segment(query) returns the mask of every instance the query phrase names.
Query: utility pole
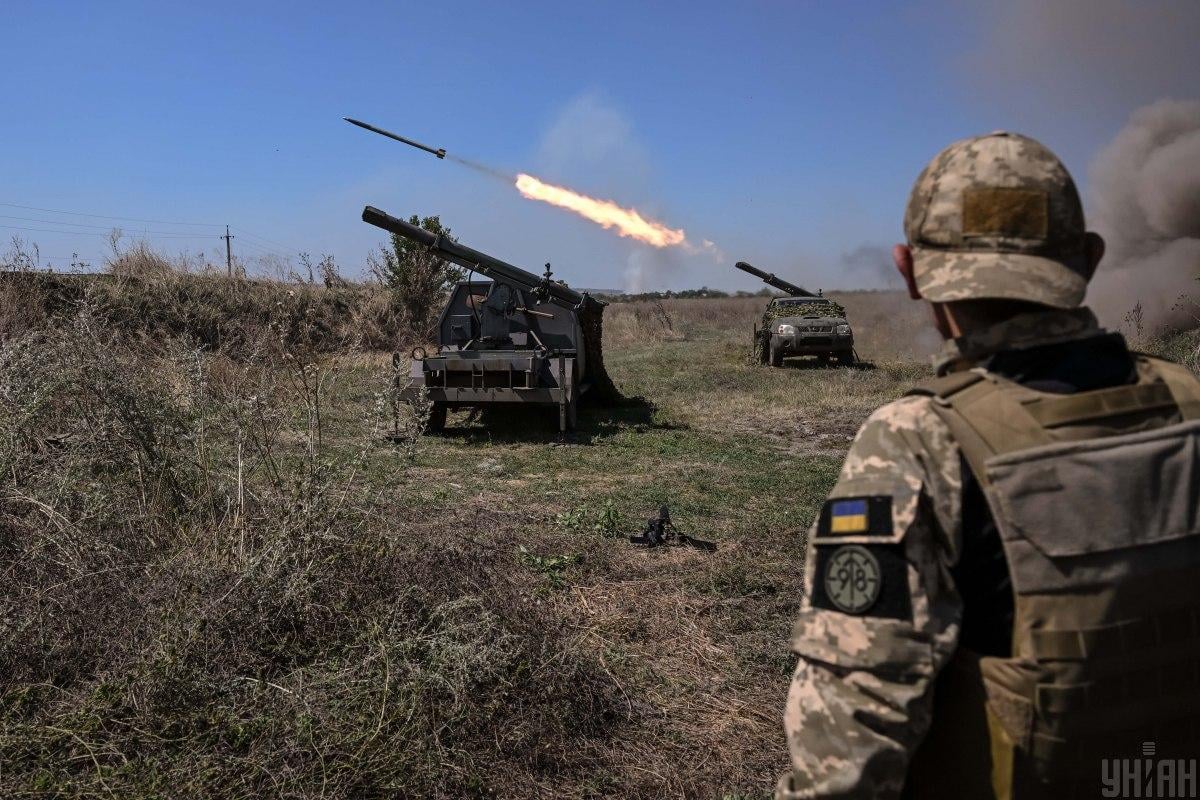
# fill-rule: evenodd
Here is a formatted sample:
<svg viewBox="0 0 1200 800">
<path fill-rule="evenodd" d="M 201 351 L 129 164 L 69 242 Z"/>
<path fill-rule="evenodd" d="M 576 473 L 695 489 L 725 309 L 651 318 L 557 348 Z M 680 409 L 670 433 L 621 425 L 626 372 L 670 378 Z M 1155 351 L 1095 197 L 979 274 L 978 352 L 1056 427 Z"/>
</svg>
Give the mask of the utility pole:
<svg viewBox="0 0 1200 800">
<path fill-rule="evenodd" d="M 232 264 L 231 239 L 234 238 L 229 232 L 229 226 L 226 224 L 226 233 L 222 238 L 225 240 L 226 246 L 227 273 L 230 278 L 232 277 Z"/>
</svg>

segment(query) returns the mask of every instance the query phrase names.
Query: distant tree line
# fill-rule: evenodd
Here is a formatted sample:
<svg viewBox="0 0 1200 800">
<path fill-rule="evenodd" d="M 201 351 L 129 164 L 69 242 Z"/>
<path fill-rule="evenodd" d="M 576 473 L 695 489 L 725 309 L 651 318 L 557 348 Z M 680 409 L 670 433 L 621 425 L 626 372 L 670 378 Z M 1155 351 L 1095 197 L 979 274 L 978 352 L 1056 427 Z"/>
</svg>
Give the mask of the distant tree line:
<svg viewBox="0 0 1200 800">
<path fill-rule="evenodd" d="M 755 292 L 740 290 L 732 293 L 717 289 L 713 289 L 703 286 L 697 289 L 672 290 L 632 293 L 592 292 L 595 296 L 610 302 L 629 302 L 670 299 L 706 299 L 740 297 L 772 297 L 777 293 L 766 287 Z"/>
</svg>

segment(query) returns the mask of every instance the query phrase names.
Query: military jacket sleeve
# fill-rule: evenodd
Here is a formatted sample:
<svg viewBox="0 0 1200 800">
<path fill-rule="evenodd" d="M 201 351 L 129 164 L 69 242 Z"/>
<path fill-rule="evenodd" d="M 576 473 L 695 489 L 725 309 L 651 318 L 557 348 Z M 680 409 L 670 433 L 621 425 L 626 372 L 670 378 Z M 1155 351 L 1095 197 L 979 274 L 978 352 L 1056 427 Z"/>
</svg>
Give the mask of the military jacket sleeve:
<svg viewBox="0 0 1200 800">
<path fill-rule="evenodd" d="M 784 714 L 793 770 L 778 783 L 778 798 L 891 798 L 900 796 L 911 755 L 930 726 L 933 681 L 956 647 L 962 607 L 948 570 L 960 539 L 961 471 L 958 448 L 926 397 L 906 397 L 877 410 L 859 430 L 836 484 L 808 535 L 805 568 L 805 592 L 791 647 L 799 657 Z"/>
</svg>

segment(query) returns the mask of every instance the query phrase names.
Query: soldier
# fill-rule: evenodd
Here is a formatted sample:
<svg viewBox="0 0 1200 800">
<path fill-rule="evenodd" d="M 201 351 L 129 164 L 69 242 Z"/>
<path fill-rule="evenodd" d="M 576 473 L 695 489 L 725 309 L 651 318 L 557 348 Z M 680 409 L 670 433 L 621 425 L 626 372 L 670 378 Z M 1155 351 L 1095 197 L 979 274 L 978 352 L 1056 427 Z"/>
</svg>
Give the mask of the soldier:
<svg viewBox="0 0 1200 800">
<path fill-rule="evenodd" d="M 1200 382 L 1184 367 L 1129 351 L 1121 335 L 1104 331 L 1081 301 L 1103 251 L 1103 239 L 1085 229 L 1079 194 L 1065 167 L 1047 148 L 1025 136 L 1000 132 L 951 144 L 933 159 L 914 184 L 904 219 L 907 243 L 892 252 L 913 299 L 926 299 L 946 344 L 934 378 L 872 414 L 861 428 L 808 539 L 804 600 L 791 645 L 799 657 L 785 712 L 793 770 L 777 785 L 778 798 L 1003 798 L 1099 796 L 1103 758 L 1136 758 L 1143 742 L 1157 741 L 1159 756 L 1192 757 L 1200 718 L 1200 501 Z"/>
</svg>

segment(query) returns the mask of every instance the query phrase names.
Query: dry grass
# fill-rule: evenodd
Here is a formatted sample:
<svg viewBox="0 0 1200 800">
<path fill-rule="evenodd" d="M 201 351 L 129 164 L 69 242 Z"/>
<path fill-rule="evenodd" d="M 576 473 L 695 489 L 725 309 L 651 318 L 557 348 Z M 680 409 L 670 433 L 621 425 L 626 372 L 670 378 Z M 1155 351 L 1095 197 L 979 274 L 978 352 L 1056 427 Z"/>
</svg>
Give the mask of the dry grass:
<svg viewBox="0 0 1200 800">
<path fill-rule="evenodd" d="M 658 405 L 584 411 L 580 436 L 566 442 L 528 419 L 453 422 L 449 436 L 388 446 L 390 365 L 382 353 L 328 351 L 362 343 L 361 320 L 332 324 L 326 312 L 352 292 L 186 275 L 144 258 L 139 269 L 82 284 L 25 277 L 0 284 L 30 315 L 9 318 L 0 351 L 0 752 L 0 795 L 9 796 L 259 797 L 629 797 L 764 796 L 784 764 L 780 716 L 790 662 L 784 643 L 798 600 L 801 533 L 831 480 L 846 439 L 869 406 L 896 393 L 895 370 L 765 370 L 746 363 L 744 340 L 762 301 L 672 301 L 609 307 L 606 356 L 627 394 L 650 397 Z M 717 557 L 693 551 L 644 552 L 623 541 L 658 504 L 668 500 L 682 528 L 722 542 Z M 780 463 L 790 464 L 786 483 L 775 478 Z"/>
<path fill-rule="evenodd" d="M 110 333 L 86 312 L 66 327 L 9 340 L 0 351 L 0 633 L 0 793 L 4 796 L 305 797 L 486 795 L 494 787 L 526 796 L 577 756 L 576 747 L 624 716 L 616 683 L 598 660 L 579 646 L 573 625 L 554 604 L 534 602 L 537 578 L 525 568 L 494 514 L 434 525 L 397 490 L 409 466 L 381 446 L 387 398 L 379 389 L 332 448 L 323 405 L 345 376 L 343 365 L 310 351 L 280 350 L 268 336 L 238 363 Z"/>
<path fill-rule="evenodd" d="M 754 326 L 760 319 L 768 300 L 761 297 L 733 297 L 713 299 L 668 299 L 657 301 L 620 302 L 611 304 L 606 312 L 606 341 L 618 345 L 665 341 L 676 341 L 687 338 L 689 330 L 744 331 L 747 351 Z M 936 351 L 939 341 L 929 325 L 928 311 L 919 303 L 912 302 L 901 292 L 886 291 L 832 292 L 829 297 L 845 306 L 855 333 L 856 347 L 861 357 L 868 360 L 922 360 Z"/>
<path fill-rule="evenodd" d="M 46 317 L 10 317 L 19 335 L 0 336 L 0 797 L 291 798 L 468 797 L 764 798 L 787 763 L 781 715 L 792 663 L 785 644 L 799 601 L 804 532 L 832 483 L 851 434 L 870 409 L 899 395 L 926 367 L 903 358 L 920 331 L 922 310 L 875 292 L 843 295 L 870 369 L 764 369 L 746 360 L 750 328 L 764 301 L 756 298 L 611 305 L 607 313 L 605 362 L 624 393 L 649 402 L 581 411 L 579 434 L 561 439 L 549 414 L 453 415 L 447 435 L 390 443 L 379 434 L 391 427 L 390 363 L 381 352 L 330 352 L 343 334 L 325 335 L 306 312 L 289 338 L 273 326 L 247 327 L 236 347 L 202 348 L 197 335 L 154 336 L 127 311 L 151 305 L 192 284 L 167 276 L 111 279 L 113 288 L 54 300 L 62 285 L 25 284 L 52 295 L 23 305 L 56 309 Z M 665 502 L 682 530 L 720 543 L 715 555 L 688 549 L 642 551 L 626 541 Z M 213 280 L 207 295 L 228 303 L 250 284 Z M 1166 344 L 1195 358 L 1192 333 Z M 316 288 L 296 309 L 323 304 Z"/>
<path fill-rule="evenodd" d="M 135 250 L 112 262 L 108 274 L 68 275 L 29 271 L 0 271 L 0 339 L 14 337 L 46 325 L 64 324 L 84 306 L 106 326 L 130 334 L 158 338 L 186 338 L 207 349 L 235 353 L 245 350 L 267 334 L 279 339 L 283 344 L 334 352 L 360 348 L 385 350 L 400 349 L 409 343 L 406 325 L 386 293 L 375 286 L 337 282 L 328 286 L 261 279 L 233 279 L 211 271 L 191 272 L 149 250 Z"/>
</svg>

